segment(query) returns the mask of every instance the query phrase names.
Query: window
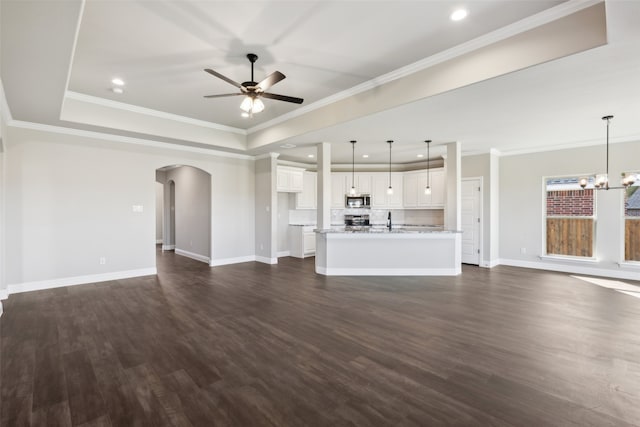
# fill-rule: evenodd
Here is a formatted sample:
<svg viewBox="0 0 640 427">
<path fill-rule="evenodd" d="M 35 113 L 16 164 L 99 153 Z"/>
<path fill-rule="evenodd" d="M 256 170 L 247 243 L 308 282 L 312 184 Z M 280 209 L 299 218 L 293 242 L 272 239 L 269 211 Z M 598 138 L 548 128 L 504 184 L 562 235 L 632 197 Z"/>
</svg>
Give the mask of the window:
<svg viewBox="0 0 640 427">
<path fill-rule="evenodd" d="M 582 189 L 579 184 L 579 177 L 559 177 L 545 179 L 546 205 L 546 255 L 555 255 L 592 258 L 594 253 L 595 201 L 593 185 L 593 178 L 590 178 L 586 188 Z"/>
<path fill-rule="evenodd" d="M 625 191 L 624 203 L 625 241 L 625 261 L 640 261 L 640 182 L 636 182 L 635 184 L 628 187 Z"/>
</svg>

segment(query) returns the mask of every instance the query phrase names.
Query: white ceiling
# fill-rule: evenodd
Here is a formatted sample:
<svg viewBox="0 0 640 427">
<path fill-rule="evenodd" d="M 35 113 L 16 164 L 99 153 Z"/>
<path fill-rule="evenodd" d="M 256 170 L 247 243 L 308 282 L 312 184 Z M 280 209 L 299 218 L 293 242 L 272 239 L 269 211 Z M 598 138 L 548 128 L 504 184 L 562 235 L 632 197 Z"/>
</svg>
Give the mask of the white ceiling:
<svg viewBox="0 0 640 427">
<path fill-rule="evenodd" d="M 559 5 L 561 1 L 308 1 L 300 2 L 264 1 L 54 1 L 3 0 L 0 5 L 2 23 L 1 76 L 14 119 L 111 133 L 187 145 L 197 145 L 193 140 L 154 135 L 111 126 L 105 127 L 59 120 L 66 90 L 82 94 L 244 130 L 269 125 L 272 121 L 383 75 L 455 47 Z M 640 139 L 640 85 L 636 84 L 640 69 L 640 32 L 634 18 L 640 16 L 640 2 L 632 0 L 607 1 L 607 45 L 373 114 L 281 140 L 270 146 L 248 152 L 280 151 L 283 159 L 312 162 L 307 156 L 318 141 L 332 142 L 334 162 L 351 162 L 350 139 L 357 139 L 357 162 L 382 163 L 388 161 L 387 139 L 394 139 L 394 163 L 414 162 L 425 149 L 424 139 L 433 139 L 432 155 L 440 155 L 446 142 L 461 141 L 463 153 L 486 152 L 493 148 L 505 153 L 554 148 L 563 145 L 601 142 L 604 131 L 600 116 L 614 113 L 612 140 Z M 256 81 L 277 69 L 288 76 L 269 91 L 306 99 L 302 106 L 266 99 L 266 110 L 250 120 L 239 117 L 240 98 L 204 99 L 202 95 L 235 92 L 232 86 L 202 71 L 209 67 L 239 82 L 250 79 L 250 67 L 245 55 L 250 52 L 258 54 Z M 453 23 L 447 16 L 460 4 L 471 11 L 467 20 Z M 126 80 L 125 93 L 119 96 L 110 91 L 110 80 L 117 76 Z M 296 148 L 282 149 L 284 143 L 296 144 Z"/>
<path fill-rule="evenodd" d="M 468 22 L 453 22 L 448 17 L 460 2 L 446 1 L 283 1 L 240 2 L 236 1 L 137 1 L 115 2 L 89 0 L 85 5 L 74 55 L 69 89 L 73 91 L 230 126 L 246 129 L 296 109 L 298 105 L 266 99 L 266 110 L 250 119 L 241 118 L 239 105 L 242 98 L 204 99 L 203 95 L 239 92 L 233 86 L 204 72 L 204 68 L 210 68 L 238 82 L 250 81 L 250 65 L 245 54 L 254 53 L 259 56 L 255 71 L 256 82 L 278 69 L 288 77 L 271 88 L 270 92 L 304 98 L 306 104 L 314 102 L 477 37 L 555 5 L 561 1 L 473 1 Z M 118 75 L 127 82 L 126 92 L 119 96 L 110 91 L 110 80 Z"/>
</svg>

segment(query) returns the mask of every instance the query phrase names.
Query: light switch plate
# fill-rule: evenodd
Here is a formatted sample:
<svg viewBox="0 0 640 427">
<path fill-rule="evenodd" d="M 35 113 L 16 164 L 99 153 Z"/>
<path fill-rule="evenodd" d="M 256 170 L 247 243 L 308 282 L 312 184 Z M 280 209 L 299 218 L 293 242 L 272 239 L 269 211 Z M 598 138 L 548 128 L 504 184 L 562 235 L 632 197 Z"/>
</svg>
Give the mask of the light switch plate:
<svg viewBox="0 0 640 427">
<path fill-rule="evenodd" d="M 132 211 L 135 212 L 139 213 L 143 212 L 143 205 L 133 205 L 132 207 Z"/>
</svg>

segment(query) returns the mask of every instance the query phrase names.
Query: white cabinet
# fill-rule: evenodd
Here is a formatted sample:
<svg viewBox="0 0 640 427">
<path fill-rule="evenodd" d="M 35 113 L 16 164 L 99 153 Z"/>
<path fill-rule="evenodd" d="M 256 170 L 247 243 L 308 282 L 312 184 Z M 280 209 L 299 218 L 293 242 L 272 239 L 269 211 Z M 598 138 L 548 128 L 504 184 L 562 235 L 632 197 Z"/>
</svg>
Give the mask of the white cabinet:
<svg viewBox="0 0 640 427">
<path fill-rule="evenodd" d="M 373 208 L 402 208 L 403 198 L 403 174 L 395 172 L 391 174 L 391 185 L 394 193 L 390 195 L 387 192 L 389 185 L 389 173 L 372 173 L 372 191 L 371 193 L 372 199 L 371 203 Z"/>
<path fill-rule="evenodd" d="M 340 172 L 331 173 L 331 208 L 345 208 L 345 196 L 348 192 L 351 185 L 351 174 Z"/>
<path fill-rule="evenodd" d="M 372 192 L 373 177 L 373 173 L 364 173 L 356 173 L 355 178 L 356 186 L 356 190 L 357 194 L 371 194 Z"/>
<path fill-rule="evenodd" d="M 432 190 L 431 199 L 430 203 L 432 208 L 444 208 L 445 198 L 445 174 L 444 169 L 440 169 L 436 170 L 432 170 L 430 177 L 430 183 Z"/>
<path fill-rule="evenodd" d="M 429 182 L 431 189 L 431 196 L 424 193 L 428 181 L 427 176 L 427 171 L 413 171 L 404 173 L 403 204 L 404 208 L 410 209 L 425 208 L 440 208 L 444 207 L 444 169 L 438 169 L 429 171 L 430 177 Z"/>
<path fill-rule="evenodd" d="M 403 179 L 403 204 L 404 208 L 416 208 L 418 205 L 418 189 L 419 185 L 418 180 L 418 173 L 405 173 Z"/>
<path fill-rule="evenodd" d="M 314 230 L 315 226 L 290 226 L 290 256 L 298 258 L 304 258 L 308 256 L 313 256 L 315 253 L 315 240 L 316 236 Z"/>
<path fill-rule="evenodd" d="M 296 209 L 316 209 L 317 201 L 317 180 L 316 172 L 303 171 L 303 181 L 302 192 L 296 194 Z"/>
<path fill-rule="evenodd" d="M 304 169 L 284 166 L 277 166 L 277 192 L 301 192 L 303 189 L 303 173 Z"/>
</svg>

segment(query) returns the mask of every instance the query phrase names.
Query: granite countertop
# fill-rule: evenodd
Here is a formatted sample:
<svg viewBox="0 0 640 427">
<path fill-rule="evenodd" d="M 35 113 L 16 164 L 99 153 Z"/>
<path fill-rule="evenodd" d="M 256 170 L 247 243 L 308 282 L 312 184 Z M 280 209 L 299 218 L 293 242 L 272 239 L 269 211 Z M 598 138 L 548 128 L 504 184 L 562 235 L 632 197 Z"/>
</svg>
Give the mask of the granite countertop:
<svg viewBox="0 0 640 427">
<path fill-rule="evenodd" d="M 314 226 L 318 225 L 314 222 L 312 223 L 290 223 L 287 225 L 292 226 Z M 334 223 L 336 224 L 331 224 L 332 227 L 336 227 L 345 226 L 341 223 Z"/>
<path fill-rule="evenodd" d="M 391 231 L 385 227 L 375 227 L 377 226 L 369 227 L 333 227 L 330 229 L 316 229 L 315 232 L 323 234 L 334 233 L 361 234 L 395 234 L 418 233 L 462 233 L 462 231 L 458 230 L 447 229 L 441 226 L 415 226 L 399 225 L 392 227 Z"/>
</svg>

